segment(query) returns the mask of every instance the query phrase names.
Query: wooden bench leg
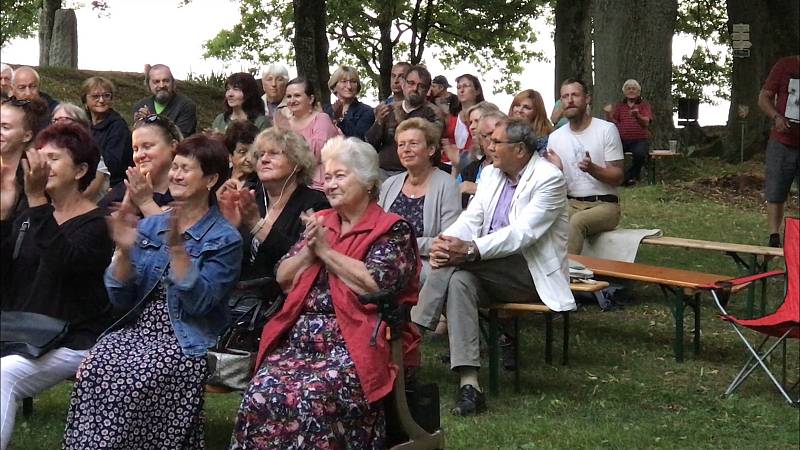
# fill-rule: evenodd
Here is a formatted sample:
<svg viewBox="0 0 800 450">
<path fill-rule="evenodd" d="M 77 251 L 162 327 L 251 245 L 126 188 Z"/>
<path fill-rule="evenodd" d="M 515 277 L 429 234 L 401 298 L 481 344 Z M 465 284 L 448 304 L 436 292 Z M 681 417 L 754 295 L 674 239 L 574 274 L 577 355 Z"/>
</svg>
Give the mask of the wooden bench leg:
<svg viewBox="0 0 800 450">
<path fill-rule="evenodd" d="M 684 362 L 684 346 L 683 342 L 684 336 L 684 321 L 685 307 L 684 294 L 682 290 L 678 289 L 673 293 L 672 310 L 675 322 L 675 328 L 674 355 L 676 362 Z"/>
<path fill-rule="evenodd" d="M 563 338 L 562 361 L 562 365 L 568 365 L 569 343 L 569 321 L 570 315 L 569 311 L 562 312 L 563 322 Z"/>
<path fill-rule="evenodd" d="M 498 334 L 498 314 L 496 310 L 489 310 L 489 336 L 487 344 L 489 349 L 489 391 L 492 396 L 498 396 L 499 374 L 499 357 Z"/>
<path fill-rule="evenodd" d="M 516 369 L 514 372 L 514 382 L 515 392 L 518 393 L 520 392 L 520 375 L 522 368 L 521 353 L 520 349 L 521 345 L 519 329 L 519 317 L 514 315 L 513 322 L 513 341 L 516 365 Z"/>
<path fill-rule="evenodd" d="M 553 339 L 552 332 L 552 313 L 546 313 L 545 316 L 545 361 L 547 365 L 552 365 L 552 343 Z"/>
<path fill-rule="evenodd" d="M 27 397 L 22 399 L 22 409 L 23 417 L 27 419 L 28 418 L 33 414 L 33 398 L 31 397 Z"/>
</svg>

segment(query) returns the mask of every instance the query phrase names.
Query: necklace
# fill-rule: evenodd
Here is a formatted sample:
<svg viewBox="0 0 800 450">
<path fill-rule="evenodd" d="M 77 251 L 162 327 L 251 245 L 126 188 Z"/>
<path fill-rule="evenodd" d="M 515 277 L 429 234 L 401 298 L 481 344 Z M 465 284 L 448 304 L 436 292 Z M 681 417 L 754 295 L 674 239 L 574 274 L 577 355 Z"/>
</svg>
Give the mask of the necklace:
<svg viewBox="0 0 800 450">
<path fill-rule="evenodd" d="M 431 170 L 422 182 L 416 185 L 409 182 L 406 186 L 408 192 L 404 192 L 409 198 L 414 199 L 421 197 L 425 195 L 427 189 L 427 185 L 430 178 L 433 173 L 433 170 Z"/>
</svg>

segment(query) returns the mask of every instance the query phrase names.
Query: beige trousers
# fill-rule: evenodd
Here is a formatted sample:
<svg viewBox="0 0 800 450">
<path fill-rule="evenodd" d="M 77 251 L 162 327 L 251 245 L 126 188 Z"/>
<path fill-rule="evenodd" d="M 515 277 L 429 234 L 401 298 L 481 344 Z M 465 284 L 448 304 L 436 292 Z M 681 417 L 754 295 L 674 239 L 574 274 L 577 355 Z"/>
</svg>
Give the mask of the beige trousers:
<svg viewBox="0 0 800 450">
<path fill-rule="evenodd" d="M 621 209 L 619 203 L 612 203 L 599 201 L 593 202 L 580 201 L 569 198 L 569 220 L 568 253 L 580 256 L 585 238 L 599 233 L 614 230 L 620 221 L 621 213 Z"/>
</svg>

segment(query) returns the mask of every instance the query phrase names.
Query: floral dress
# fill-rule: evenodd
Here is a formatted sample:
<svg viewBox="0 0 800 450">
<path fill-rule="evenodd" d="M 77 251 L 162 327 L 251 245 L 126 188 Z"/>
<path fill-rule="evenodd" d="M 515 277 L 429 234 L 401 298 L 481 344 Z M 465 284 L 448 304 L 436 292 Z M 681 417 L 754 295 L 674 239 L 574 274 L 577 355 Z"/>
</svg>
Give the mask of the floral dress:
<svg viewBox="0 0 800 450">
<path fill-rule="evenodd" d="M 232 438 L 231 450 L 258 449 L 385 449 L 385 419 L 382 402 L 368 403 L 359 381 L 354 364 L 337 323 L 328 282 L 328 272 L 323 268 L 316 279 L 304 303 L 304 310 L 282 343 L 267 356 L 248 387 L 239 411 Z M 389 232 L 372 245 L 364 261 L 367 268 L 380 288 L 389 289 L 406 284 L 416 271 L 412 230 L 406 222 L 398 222 Z M 305 244 L 301 240 L 284 258 L 295 255 Z"/>
<path fill-rule="evenodd" d="M 204 357 L 188 357 L 183 354 L 170 321 L 167 307 L 165 283 L 163 279 L 150 293 L 145 307 L 135 322 L 100 339 L 81 365 L 80 378 L 73 389 L 64 437 L 63 448 L 84 450 L 102 448 L 141 450 L 150 449 L 204 449 L 204 420 L 203 416 L 204 384 L 207 377 L 207 365 Z"/>
<path fill-rule="evenodd" d="M 412 225 L 416 236 L 423 236 L 424 230 L 424 224 L 423 217 L 425 196 L 414 198 L 409 197 L 401 191 L 391 205 L 389 211 L 394 213 L 402 217 Z"/>
</svg>

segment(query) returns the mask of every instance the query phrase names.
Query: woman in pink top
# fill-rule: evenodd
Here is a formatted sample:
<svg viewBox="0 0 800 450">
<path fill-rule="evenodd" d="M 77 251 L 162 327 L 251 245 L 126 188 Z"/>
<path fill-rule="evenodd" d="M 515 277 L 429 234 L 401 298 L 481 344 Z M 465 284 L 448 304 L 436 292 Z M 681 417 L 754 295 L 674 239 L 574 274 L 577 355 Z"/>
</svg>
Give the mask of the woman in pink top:
<svg viewBox="0 0 800 450">
<path fill-rule="evenodd" d="M 649 156 L 651 133 L 650 135 L 649 127 L 653 119 L 653 114 L 650 104 L 641 98 L 641 87 L 636 80 L 630 79 L 623 84 L 622 90 L 624 98 L 613 106 L 609 104 L 604 107 L 607 119 L 616 124 L 623 144 L 623 151 L 632 153 L 633 157 L 632 164 L 626 172 L 623 185 L 634 186 L 640 176 L 641 169 L 645 164 Z"/>
<path fill-rule="evenodd" d="M 317 108 L 318 103 L 311 86 L 304 78 L 296 78 L 288 82 L 285 97 L 288 108 L 293 115 L 285 122 L 281 121 L 276 123 L 279 127 L 291 130 L 303 136 L 314 156 L 317 163 L 317 168 L 312 180 L 310 187 L 317 190 L 323 191 L 323 181 L 322 166 L 320 162 L 321 149 L 329 139 L 340 134 L 338 129 L 334 126 L 329 116 Z"/>
</svg>

